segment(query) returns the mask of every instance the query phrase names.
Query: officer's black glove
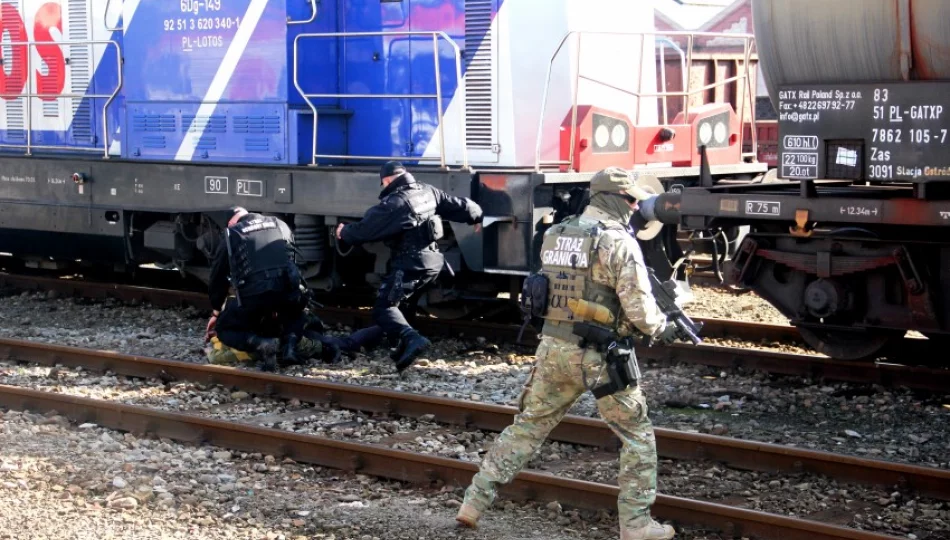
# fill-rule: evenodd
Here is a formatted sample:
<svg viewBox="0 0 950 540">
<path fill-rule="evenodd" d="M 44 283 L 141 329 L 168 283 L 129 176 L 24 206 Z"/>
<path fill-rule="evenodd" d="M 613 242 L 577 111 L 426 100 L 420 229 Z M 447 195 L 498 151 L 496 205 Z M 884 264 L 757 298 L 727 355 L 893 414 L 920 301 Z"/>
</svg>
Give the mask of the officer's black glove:
<svg viewBox="0 0 950 540">
<path fill-rule="evenodd" d="M 312 331 L 321 334 L 327 333 L 328 328 L 318 316 L 314 314 L 312 308 L 306 312 L 306 321 L 305 330 Z"/>
<path fill-rule="evenodd" d="M 674 343 L 677 338 L 678 329 L 674 323 L 668 322 L 664 330 L 655 336 L 653 340 L 655 344 L 657 343 L 667 345 Z"/>
<path fill-rule="evenodd" d="M 326 337 L 321 338 L 322 347 L 321 358 L 325 363 L 334 364 L 339 363 L 341 359 L 341 348 L 334 338 Z"/>
</svg>

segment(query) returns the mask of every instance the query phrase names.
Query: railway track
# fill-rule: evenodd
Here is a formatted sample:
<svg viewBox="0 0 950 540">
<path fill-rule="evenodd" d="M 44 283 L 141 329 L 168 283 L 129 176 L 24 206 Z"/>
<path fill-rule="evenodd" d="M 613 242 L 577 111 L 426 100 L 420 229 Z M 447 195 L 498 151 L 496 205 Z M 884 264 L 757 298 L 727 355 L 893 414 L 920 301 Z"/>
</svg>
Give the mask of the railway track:
<svg viewBox="0 0 950 540">
<path fill-rule="evenodd" d="M 457 460 L 273 429 L 98 400 L 0 385 L 0 407 L 43 413 L 55 412 L 79 423 L 93 423 L 106 428 L 165 438 L 192 444 L 208 444 L 238 451 L 259 452 L 325 467 L 417 484 L 465 486 L 478 468 L 475 464 Z M 657 517 L 684 525 L 692 525 L 720 530 L 731 536 L 800 540 L 883 540 L 895 537 L 817 522 L 659 494 L 652 511 Z M 557 501 L 566 506 L 592 510 L 614 510 L 619 489 L 612 485 L 562 478 L 548 474 L 524 471 L 502 490 L 503 495 L 516 500 Z"/>
<path fill-rule="evenodd" d="M 848 382 L 878 384 L 885 387 L 902 387 L 937 392 L 950 390 L 950 370 L 908 366 L 892 363 L 853 362 L 834 360 L 824 356 L 769 351 L 760 349 L 705 345 L 698 346 L 676 344 L 639 350 L 641 358 L 662 363 L 684 362 L 723 368 L 738 368 L 763 371 L 778 374 Z M 161 307 L 193 306 L 208 310 L 207 296 L 203 293 L 73 280 L 6 274 L 0 274 L 0 285 L 18 289 L 55 291 L 63 296 L 80 296 L 90 298 L 148 302 Z M 753 342 L 772 341 L 800 343 L 795 327 L 716 319 L 698 319 L 704 323 L 702 335 L 708 338 L 726 338 Z M 519 329 L 516 325 L 502 325 L 476 321 L 444 320 L 420 318 L 415 322 L 418 328 L 429 336 L 460 337 L 490 336 L 499 342 L 516 343 Z M 326 322 L 361 327 L 373 324 L 368 310 L 326 307 L 319 314 Z M 905 338 L 899 348 L 905 358 L 918 359 L 933 352 L 928 350 L 928 342 L 924 339 Z M 534 348 L 538 341 L 536 335 L 527 330 L 520 345 Z"/>
<path fill-rule="evenodd" d="M 217 385 L 258 395 L 325 405 L 369 413 L 382 413 L 415 418 L 430 414 L 441 423 L 467 426 L 498 432 L 510 425 L 517 410 L 511 407 L 451 399 L 257 372 L 234 368 L 141 357 L 87 349 L 5 339 L 0 339 L 0 358 L 15 361 L 82 368 L 131 377 L 158 379 L 164 382 L 185 381 L 207 385 Z M 738 469 L 768 472 L 820 474 L 842 481 L 881 486 L 899 486 L 936 498 L 950 500 L 950 471 L 854 457 L 772 444 L 655 428 L 659 456 L 667 458 L 721 462 Z M 602 420 L 568 415 L 549 437 L 555 441 L 616 450 L 620 443 Z"/>
</svg>

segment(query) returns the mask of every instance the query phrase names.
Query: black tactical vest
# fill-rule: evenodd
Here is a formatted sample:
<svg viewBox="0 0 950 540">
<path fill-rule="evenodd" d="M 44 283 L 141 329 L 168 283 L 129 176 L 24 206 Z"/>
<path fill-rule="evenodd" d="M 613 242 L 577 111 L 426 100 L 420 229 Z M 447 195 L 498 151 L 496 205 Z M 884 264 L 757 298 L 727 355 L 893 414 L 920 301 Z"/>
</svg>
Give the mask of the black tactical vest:
<svg viewBox="0 0 950 540">
<path fill-rule="evenodd" d="M 410 227 L 390 246 L 396 254 L 415 253 L 428 247 L 443 236 L 443 229 L 441 219 L 436 215 L 437 201 L 431 190 L 417 184 L 411 184 L 408 188 L 400 190 L 390 196 L 402 198 L 409 213 Z"/>
<path fill-rule="evenodd" d="M 293 254 L 289 243 L 291 239 L 286 236 L 279 220 L 273 217 L 253 214 L 227 229 L 227 239 L 230 247 L 229 256 L 233 285 L 238 288 L 255 281 L 282 276 L 293 262 Z"/>
</svg>

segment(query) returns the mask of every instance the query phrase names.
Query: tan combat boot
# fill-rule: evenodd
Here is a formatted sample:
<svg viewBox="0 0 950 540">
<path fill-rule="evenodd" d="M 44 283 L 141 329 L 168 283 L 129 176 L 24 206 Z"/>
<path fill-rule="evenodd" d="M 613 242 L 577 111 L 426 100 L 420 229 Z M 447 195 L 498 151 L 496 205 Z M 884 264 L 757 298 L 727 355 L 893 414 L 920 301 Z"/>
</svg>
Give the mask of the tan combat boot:
<svg viewBox="0 0 950 540">
<path fill-rule="evenodd" d="M 669 525 L 663 525 L 652 519 L 649 524 L 643 527 L 635 529 L 621 529 L 621 540 L 669 540 L 673 538 L 675 534 L 674 528 Z"/>
<path fill-rule="evenodd" d="M 480 516 L 480 511 L 468 504 L 463 503 L 459 509 L 456 520 L 460 525 L 470 528 L 475 529 L 477 528 L 477 522 Z"/>
</svg>

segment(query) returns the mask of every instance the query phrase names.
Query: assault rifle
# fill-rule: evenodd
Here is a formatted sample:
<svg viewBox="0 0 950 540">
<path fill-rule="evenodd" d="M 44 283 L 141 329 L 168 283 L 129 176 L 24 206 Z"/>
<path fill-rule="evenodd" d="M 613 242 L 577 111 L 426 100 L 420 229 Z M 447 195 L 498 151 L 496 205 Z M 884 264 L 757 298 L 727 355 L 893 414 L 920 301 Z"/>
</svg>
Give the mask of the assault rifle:
<svg viewBox="0 0 950 540">
<path fill-rule="evenodd" d="M 659 308 L 666 316 L 668 321 L 676 326 L 675 336 L 685 341 L 691 341 L 695 346 L 703 341 L 698 335 L 703 325 L 695 322 L 685 314 L 676 302 L 682 293 L 677 284 L 673 279 L 661 283 L 652 268 L 648 268 L 649 277 L 654 297 Z"/>
</svg>

